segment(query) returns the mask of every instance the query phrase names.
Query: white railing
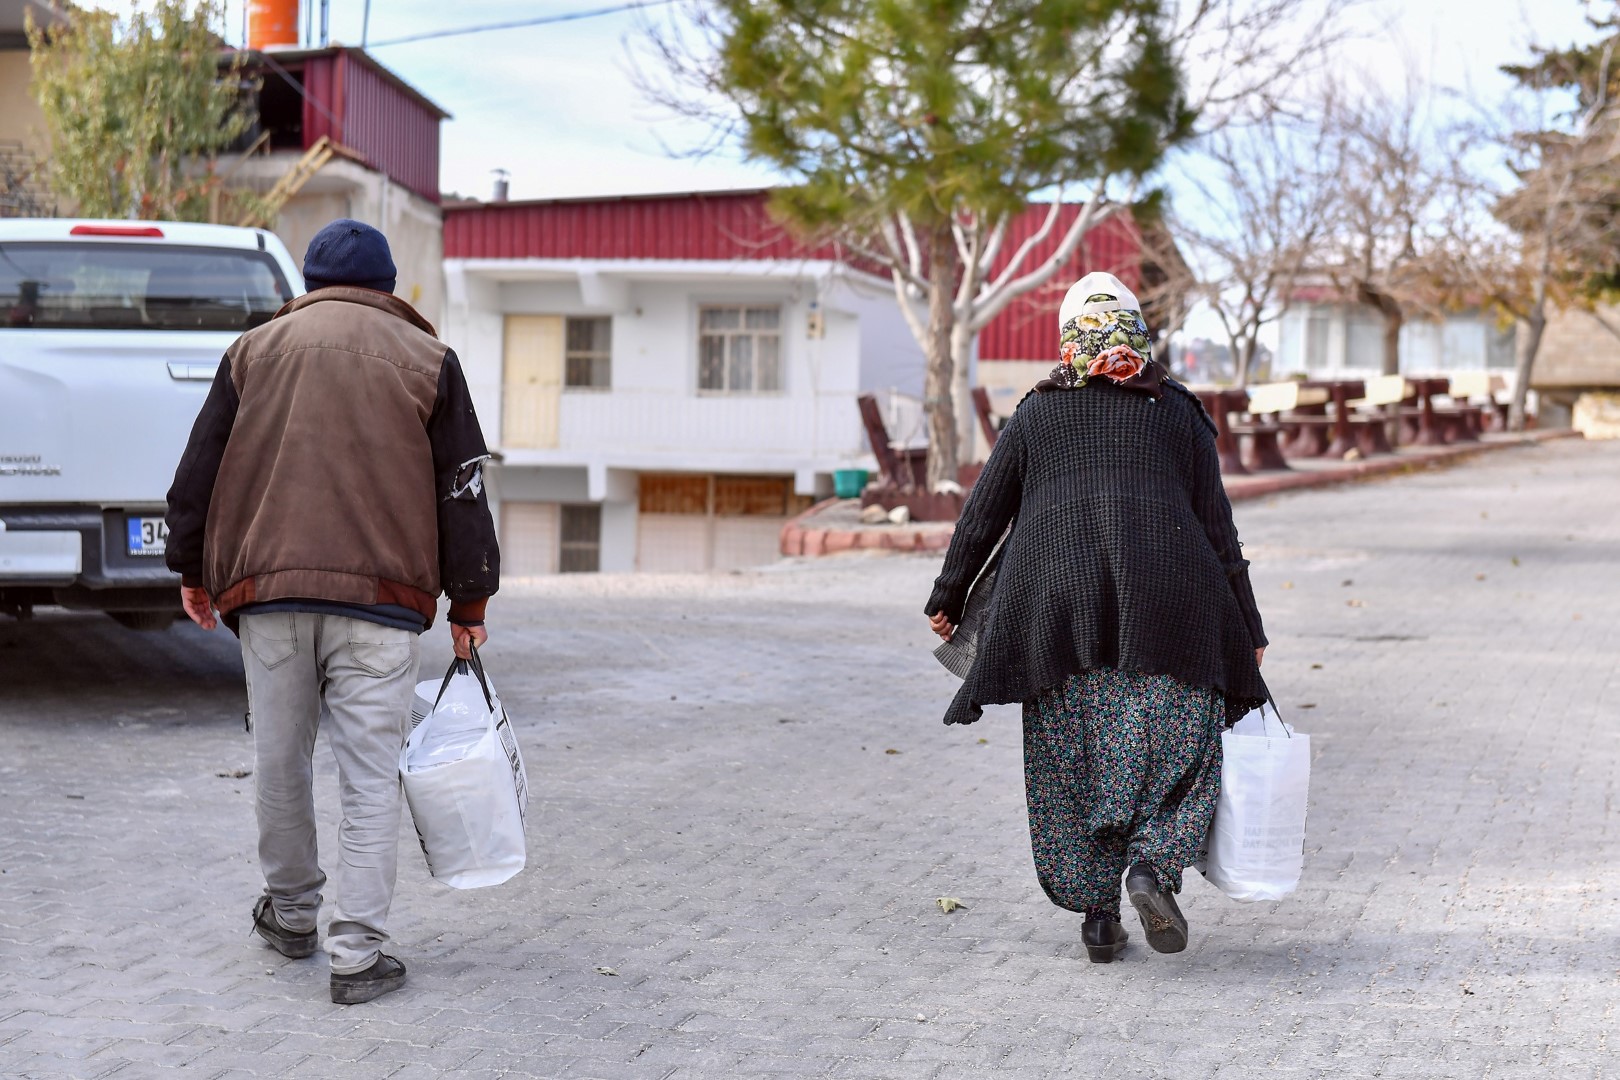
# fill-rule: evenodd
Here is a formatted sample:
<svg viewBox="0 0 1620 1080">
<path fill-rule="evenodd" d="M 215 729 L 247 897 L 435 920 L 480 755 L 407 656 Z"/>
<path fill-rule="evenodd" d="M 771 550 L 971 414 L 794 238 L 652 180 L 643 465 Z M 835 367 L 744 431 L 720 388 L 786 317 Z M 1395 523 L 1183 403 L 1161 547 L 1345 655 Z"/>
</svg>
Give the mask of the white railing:
<svg viewBox="0 0 1620 1080">
<path fill-rule="evenodd" d="M 560 448 L 575 451 L 757 454 L 761 456 L 825 459 L 864 454 L 865 439 L 854 396 L 720 395 L 679 396 L 652 391 L 616 390 L 604 393 L 563 394 L 560 405 Z"/>
</svg>

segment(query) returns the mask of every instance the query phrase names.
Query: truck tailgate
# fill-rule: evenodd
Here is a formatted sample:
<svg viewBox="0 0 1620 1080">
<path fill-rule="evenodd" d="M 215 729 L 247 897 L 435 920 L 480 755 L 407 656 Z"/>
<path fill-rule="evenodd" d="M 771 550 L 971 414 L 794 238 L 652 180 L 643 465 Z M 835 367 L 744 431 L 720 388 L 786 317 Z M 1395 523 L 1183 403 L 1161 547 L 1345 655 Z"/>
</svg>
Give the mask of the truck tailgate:
<svg viewBox="0 0 1620 1080">
<path fill-rule="evenodd" d="M 0 329 L 0 504 L 76 503 L 103 506 L 161 504 L 223 352 L 238 335 L 187 331 L 130 333 L 55 329 L 47 331 Z"/>
</svg>

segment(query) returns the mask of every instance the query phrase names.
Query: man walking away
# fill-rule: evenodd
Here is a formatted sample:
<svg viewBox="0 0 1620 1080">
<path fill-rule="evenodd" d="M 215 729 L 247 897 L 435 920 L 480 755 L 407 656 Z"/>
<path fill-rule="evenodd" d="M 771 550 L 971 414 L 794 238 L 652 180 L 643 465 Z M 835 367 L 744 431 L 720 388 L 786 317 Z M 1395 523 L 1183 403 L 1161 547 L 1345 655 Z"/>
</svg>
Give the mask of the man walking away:
<svg viewBox="0 0 1620 1080">
<path fill-rule="evenodd" d="M 168 566 L 182 575 L 182 600 L 192 621 L 211 631 L 215 609 L 241 640 L 255 748 L 256 810 L 265 890 L 253 910 L 254 929 L 286 957 L 308 957 L 320 947 L 316 924 L 325 878 L 317 861 L 311 758 L 318 726 L 325 714 L 342 787 L 337 894 L 326 940 L 334 1003 L 366 1002 L 404 985 L 405 966 L 382 951 L 395 881 L 401 795 L 397 772 L 418 665 L 418 637 L 435 619 L 437 595 L 446 592 L 457 655 L 486 640 L 484 606 L 498 586 L 498 550 L 480 469 L 489 456 L 457 357 L 410 305 L 392 295 L 396 272 L 385 236 L 367 225 L 343 218 L 321 229 L 309 246 L 303 269 L 310 292 L 288 303 L 271 321 L 241 336 L 225 354 L 168 494 Z"/>
</svg>

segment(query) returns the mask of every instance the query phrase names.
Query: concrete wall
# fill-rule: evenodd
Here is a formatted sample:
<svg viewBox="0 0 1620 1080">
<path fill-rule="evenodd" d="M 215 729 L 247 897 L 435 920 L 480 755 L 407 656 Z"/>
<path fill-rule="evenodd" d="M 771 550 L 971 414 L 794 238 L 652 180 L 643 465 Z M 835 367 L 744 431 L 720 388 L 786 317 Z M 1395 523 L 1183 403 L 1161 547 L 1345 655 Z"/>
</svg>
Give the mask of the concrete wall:
<svg viewBox="0 0 1620 1080">
<path fill-rule="evenodd" d="M 44 115 L 30 92 L 31 74 L 28 50 L 24 48 L 0 48 L 0 142 L 20 143 L 25 160 L 16 164 L 30 174 L 34 168 L 25 161 L 29 156 L 42 165 L 48 158 L 51 150 Z M 9 214 L 20 212 L 71 212 L 72 204 L 61 201 L 50 192 L 47 176 L 31 175 L 22 187 L 26 201 L 20 207 L 12 202 L 3 212 Z"/>
<path fill-rule="evenodd" d="M 283 207 L 272 228 L 300 263 L 310 240 L 327 222 L 348 216 L 379 228 L 388 238 L 398 272 L 397 295 L 413 304 L 429 321 L 440 327 L 444 317 L 443 228 L 440 207 L 389 180 L 386 176 L 348 161 L 332 161 Z M 299 154 L 287 150 L 248 162 L 232 179 L 233 184 L 264 193 L 299 159 Z"/>
<path fill-rule="evenodd" d="M 29 52 L 25 49 L 0 49 L 0 140 L 19 141 L 41 158 L 48 155 L 49 147 L 44 115 L 29 90 L 32 76 L 29 64 Z"/>
</svg>

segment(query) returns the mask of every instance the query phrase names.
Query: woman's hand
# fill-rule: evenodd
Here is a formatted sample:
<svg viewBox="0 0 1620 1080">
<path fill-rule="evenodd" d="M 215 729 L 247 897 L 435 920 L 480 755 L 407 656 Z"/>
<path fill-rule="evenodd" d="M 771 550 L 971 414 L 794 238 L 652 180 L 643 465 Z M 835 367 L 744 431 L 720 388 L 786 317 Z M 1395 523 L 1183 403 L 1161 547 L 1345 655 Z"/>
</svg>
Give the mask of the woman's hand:
<svg viewBox="0 0 1620 1080">
<path fill-rule="evenodd" d="M 955 629 L 944 613 L 940 612 L 929 617 L 930 630 L 947 642 L 950 641 Z"/>
<path fill-rule="evenodd" d="M 1255 650 L 1255 657 L 1257 668 L 1263 663 L 1263 659 L 1266 649 L 1265 647 L 1260 647 Z"/>
</svg>

